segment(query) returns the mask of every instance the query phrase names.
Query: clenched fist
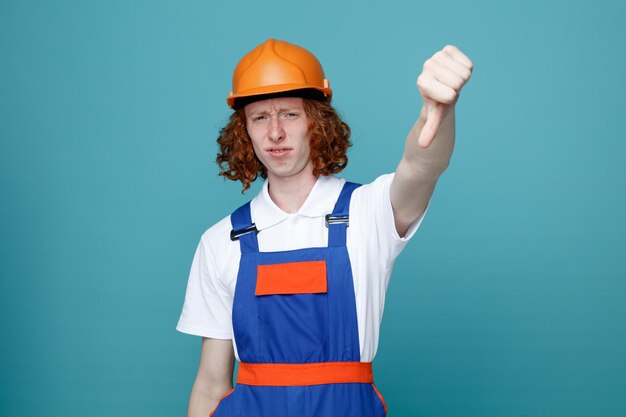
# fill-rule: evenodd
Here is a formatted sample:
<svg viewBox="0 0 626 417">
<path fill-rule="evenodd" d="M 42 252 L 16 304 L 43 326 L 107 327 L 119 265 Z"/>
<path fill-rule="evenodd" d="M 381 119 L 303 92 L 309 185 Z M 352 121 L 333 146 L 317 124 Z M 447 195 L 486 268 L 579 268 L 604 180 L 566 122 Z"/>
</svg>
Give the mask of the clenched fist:
<svg viewBox="0 0 626 417">
<path fill-rule="evenodd" d="M 473 68 L 473 62 L 455 46 L 447 45 L 424 63 L 422 72 L 417 79 L 417 85 L 423 100 L 426 120 L 418 140 L 419 145 L 423 148 L 428 147 L 432 142 L 446 114 L 456 104 L 461 90 L 470 78 Z"/>
</svg>

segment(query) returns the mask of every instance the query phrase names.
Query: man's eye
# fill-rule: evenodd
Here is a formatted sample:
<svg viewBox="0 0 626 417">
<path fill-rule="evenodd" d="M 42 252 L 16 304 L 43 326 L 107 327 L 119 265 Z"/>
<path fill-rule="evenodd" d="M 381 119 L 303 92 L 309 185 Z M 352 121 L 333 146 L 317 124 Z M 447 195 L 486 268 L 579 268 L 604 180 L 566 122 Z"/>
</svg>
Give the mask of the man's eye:
<svg viewBox="0 0 626 417">
<path fill-rule="evenodd" d="M 267 116 L 263 115 L 259 116 L 255 116 L 253 119 L 253 121 L 261 121 L 267 118 Z"/>
<path fill-rule="evenodd" d="M 298 116 L 298 113 L 287 113 L 286 112 L 285 117 L 290 118 L 294 118 Z"/>
</svg>

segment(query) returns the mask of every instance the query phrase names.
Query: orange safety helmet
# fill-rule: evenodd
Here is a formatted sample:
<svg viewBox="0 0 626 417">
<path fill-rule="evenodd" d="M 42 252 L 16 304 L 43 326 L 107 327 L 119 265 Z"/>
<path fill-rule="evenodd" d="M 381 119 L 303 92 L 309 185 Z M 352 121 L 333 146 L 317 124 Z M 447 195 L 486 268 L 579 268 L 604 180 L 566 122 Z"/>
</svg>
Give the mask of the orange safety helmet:
<svg viewBox="0 0 626 417">
<path fill-rule="evenodd" d="M 259 45 L 241 59 L 237 65 L 233 75 L 232 90 L 226 100 L 230 108 L 235 108 L 235 99 L 299 90 L 317 90 L 328 100 L 333 96 L 329 81 L 325 77 L 321 64 L 311 52 L 299 46 L 281 40 L 269 39 L 267 41 Z"/>
</svg>

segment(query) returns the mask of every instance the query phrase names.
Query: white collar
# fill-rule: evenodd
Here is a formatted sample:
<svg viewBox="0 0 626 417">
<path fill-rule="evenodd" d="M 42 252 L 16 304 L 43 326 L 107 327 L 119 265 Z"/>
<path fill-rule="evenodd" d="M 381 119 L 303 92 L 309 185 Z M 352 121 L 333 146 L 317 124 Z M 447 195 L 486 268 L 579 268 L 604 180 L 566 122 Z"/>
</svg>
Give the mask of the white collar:
<svg viewBox="0 0 626 417">
<path fill-rule="evenodd" d="M 292 214 L 285 212 L 276 205 L 269 195 L 268 187 L 269 183 L 268 180 L 265 181 L 262 189 L 259 193 L 251 202 L 252 219 L 258 230 L 262 230 L 279 223 L 292 216 L 320 217 L 332 212 L 337 199 L 346 180 L 331 176 L 324 176 L 320 175 L 316 181 L 305 201 L 298 211 Z"/>
</svg>

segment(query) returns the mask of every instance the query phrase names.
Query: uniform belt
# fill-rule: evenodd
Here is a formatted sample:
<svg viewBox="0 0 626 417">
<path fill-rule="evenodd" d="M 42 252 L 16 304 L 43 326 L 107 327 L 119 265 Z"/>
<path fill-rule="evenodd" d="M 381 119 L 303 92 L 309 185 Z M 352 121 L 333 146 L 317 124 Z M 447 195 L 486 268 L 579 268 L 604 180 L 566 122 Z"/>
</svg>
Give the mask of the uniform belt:
<svg viewBox="0 0 626 417">
<path fill-rule="evenodd" d="M 241 384 L 259 386 L 296 386 L 341 383 L 373 383 L 372 362 L 328 362 L 297 364 L 249 363 L 241 362 L 238 368 L 237 383 Z"/>
</svg>

